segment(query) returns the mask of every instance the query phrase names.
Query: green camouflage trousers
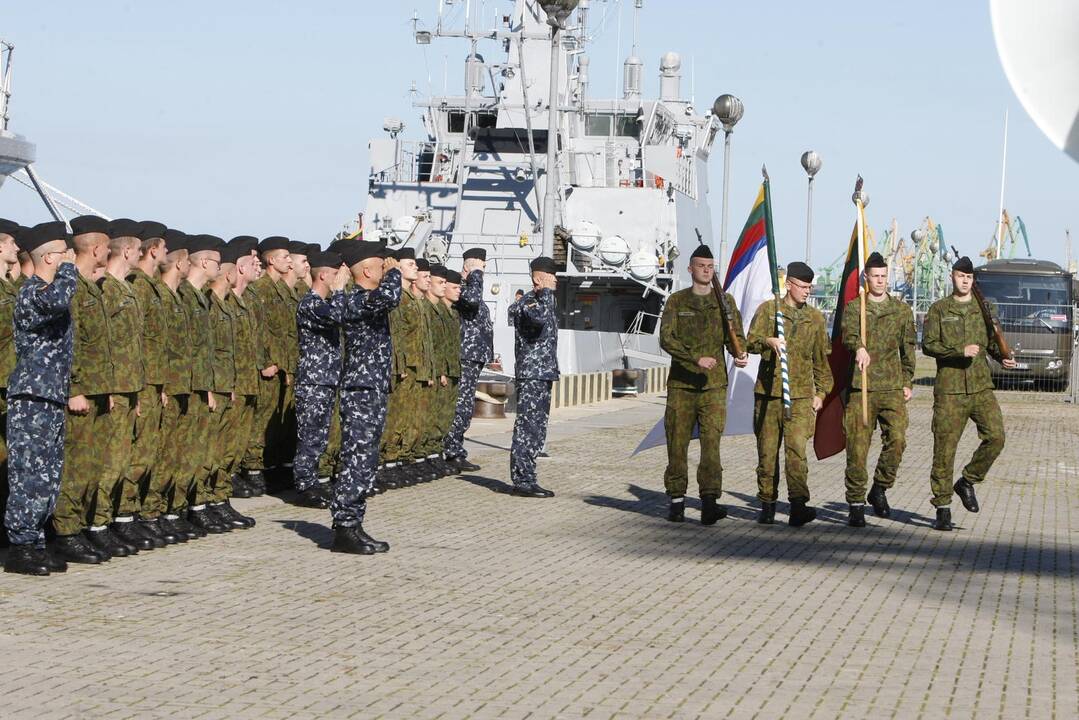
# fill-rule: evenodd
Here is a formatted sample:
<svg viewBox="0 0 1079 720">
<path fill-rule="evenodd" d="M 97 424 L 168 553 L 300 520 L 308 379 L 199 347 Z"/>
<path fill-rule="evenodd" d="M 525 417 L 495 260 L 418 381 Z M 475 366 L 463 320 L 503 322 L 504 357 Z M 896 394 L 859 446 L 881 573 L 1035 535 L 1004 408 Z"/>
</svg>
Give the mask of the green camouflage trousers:
<svg viewBox="0 0 1079 720">
<path fill-rule="evenodd" d="M 886 489 L 893 487 L 906 445 L 906 432 L 908 425 L 908 413 L 902 390 L 868 392 L 869 428 L 862 424 L 861 391 L 852 390 L 843 418 L 846 441 L 846 502 L 851 503 L 865 503 L 868 479 L 867 466 L 868 451 L 875 428 L 879 423 L 881 430 L 882 448 L 876 466 L 873 482 Z"/>
<path fill-rule="evenodd" d="M 415 411 L 416 381 L 407 374 L 404 379 L 395 378 L 392 388 L 387 400 L 386 422 L 380 443 L 380 463 L 401 461 L 405 451 L 409 434 L 409 426 L 414 422 L 412 416 Z"/>
<path fill-rule="evenodd" d="M 171 493 L 180 466 L 182 453 L 186 451 L 178 441 L 182 416 L 186 411 L 188 399 L 186 395 L 169 395 L 161 411 L 160 437 L 164 439 L 159 445 L 159 453 L 154 463 L 142 502 L 141 517 L 145 519 L 154 519 L 165 513 L 168 507 L 167 498 Z"/>
<path fill-rule="evenodd" d="M 437 421 L 435 417 L 435 413 L 438 406 L 438 392 L 441 388 L 437 378 L 433 385 L 419 386 L 413 426 L 414 440 L 410 445 L 408 453 L 411 458 L 420 459 L 434 452 L 437 430 Z"/>
<path fill-rule="evenodd" d="M 106 436 L 97 438 L 96 443 L 104 452 L 104 467 L 95 492 L 92 526 L 99 527 L 109 525 L 116 515 L 137 513 L 141 505 L 138 488 L 131 478 L 133 440 L 136 415 L 137 393 L 111 395 L 113 405 L 106 415 Z"/>
<path fill-rule="evenodd" d="M 99 480 L 104 475 L 105 439 L 108 435 L 108 395 L 87 396 L 90 410 L 86 415 L 76 415 L 70 412 L 66 412 L 66 431 L 64 443 L 64 466 L 62 472 L 60 489 L 53 517 L 53 526 L 57 535 L 73 535 L 87 528 L 94 513 L 92 508 Z"/>
<path fill-rule="evenodd" d="M 331 417 L 330 429 L 327 447 L 320 457 L 318 467 L 318 474 L 319 478 L 333 477 L 337 475 L 340 465 L 341 431 L 339 404 L 339 396 L 335 400 L 334 407 Z"/>
<path fill-rule="evenodd" d="M 259 376 L 259 391 L 250 441 L 241 463 L 246 470 L 263 470 L 274 464 L 271 459 L 273 443 L 277 438 L 281 417 L 281 405 L 283 398 L 283 374 L 280 373 L 269 379 Z"/>
<path fill-rule="evenodd" d="M 218 498 L 218 494 L 225 491 L 222 487 L 226 482 L 231 491 L 231 475 L 221 478 L 227 473 L 226 466 L 234 456 L 236 437 L 238 412 L 237 405 L 230 398 L 230 394 L 213 392 L 216 406 L 209 416 L 209 428 L 205 468 L 203 472 L 196 475 L 194 488 L 195 492 L 194 504 L 198 505 L 226 500 L 229 496 Z"/>
<path fill-rule="evenodd" d="M 131 479 L 138 489 L 138 501 L 136 508 L 126 504 L 120 508 L 120 514 L 130 514 L 141 510 L 143 501 L 149 492 L 150 478 L 155 471 L 156 463 L 161 451 L 162 439 L 161 429 L 162 409 L 160 386 L 148 385 L 138 394 L 139 404 L 139 415 L 135 418 L 132 456 Z"/>
<path fill-rule="evenodd" d="M 181 448 L 180 463 L 169 500 L 169 511 L 179 513 L 186 509 L 195 496 L 196 483 L 202 481 L 209 473 L 210 456 L 208 451 L 210 427 L 215 421 L 209 409 L 206 393 L 194 392 L 187 396 L 187 407 L 181 418 L 177 441 Z"/>
<path fill-rule="evenodd" d="M 688 484 L 688 467 L 687 454 L 694 427 L 699 426 L 701 455 L 697 471 L 697 481 L 700 495 L 720 495 L 722 491 L 722 467 L 720 459 L 720 443 L 725 424 L 727 397 L 726 388 L 699 390 L 668 387 L 664 421 L 667 445 L 668 462 L 664 475 L 665 492 L 671 497 L 684 497 Z"/>
<path fill-rule="evenodd" d="M 757 442 L 758 458 L 757 474 L 758 482 L 758 499 L 764 502 L 774 502 L 778 499 L 779 476 L 779 454 L 781 443 L 785 451 L 784 467 L 789 500 L 810 500 L 806 446 L 814 431 L 815 425 L 815 414 L 812 407 L 812 398 L 792 399 L 791 419 L 784 419 L 783 399 L 755 394 L 754 427 Z"/>
<path fill-rule="evenodd" d="M 992 389 L 988 389 L 972 394 L 953 394 L 935 393 L 932 426 L 934 439 L 933 460 L 931 475 L 932 504 L 938 508 L 950 505 L 953 492 L 953 477 L 956 448 L 965 428 L 968 419 L 975 423 L 980 443 L 969 462 L 962 471 L 962 477 L 973 483 L 981 483 L 1004 447 L 1005 433 L 1001 411 Z"/>
</svg>

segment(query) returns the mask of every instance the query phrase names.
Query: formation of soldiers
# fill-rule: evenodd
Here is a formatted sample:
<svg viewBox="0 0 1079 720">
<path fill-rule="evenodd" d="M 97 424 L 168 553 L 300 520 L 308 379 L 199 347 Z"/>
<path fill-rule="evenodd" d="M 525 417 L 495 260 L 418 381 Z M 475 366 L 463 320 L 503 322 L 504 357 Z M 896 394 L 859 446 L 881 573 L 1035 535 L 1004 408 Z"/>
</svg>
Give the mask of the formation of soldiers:
<svg viewBox="0 0 1079 720">
<path fill-rule="evenodd" d="M 702 524 L 711 525 L 727 515 L 718 500 L 722 490 L 720 447 L 726 413 L 727 381 L 724 348 L 740 368 L 746 365 L 748 354 L 735 352 L 736 346 L 761 356 L 755 389 L 754 422 L 758 453 L 758 523 L 774 524 L 779 488 L 779 454 L 782 446 L 791 526 L 803 526 L 817 518 L 810 501 L 806 447 L 815 429 L 816 415 L 834 385 L 828 357 L 832 349 L 822 312 L 806 304 L 814 276 L 812 269 L 798 261 L 787 266 L 785 297 L 762 302 L 751 321 L 747 341 L 736 309 L 729 331 L 712 287 L 715 260 L 704 245 L 690 258 L 691 287 L 672 294 L 664 307 L 660 344 L 672 356 L 665 421 L 668 453 L 665 487 L 670 500 L 668 520 L 683 522 L 688 481 L 687 450 L 695 425 L 700 432 L 701 460 L 697 470 Z M 1005 433 L 1000 409 L 994 394 L 987 358 L 990 354 L 1009 369 L 1015 362 L 1004 356 L 972 295 L 974 269 L 969 257 L 960 257 L 952 267 L 953 294 L 931 305 L 923 325 L 923 352 L 937 361 L 933 414 L 932 504 L 936 507 L 935 530 L 952 531 L 951 501 L 957 494 L 967 512 L 980 510 L 974 486 L 982 482 L 1004 445 Z M 876 252 L 865 263 L 867 290 L 864 335 L 858 299 L 844 309 L 841 342 L 853 355 L 852 380 L 844 416 L 847 459 L 845 478 L 849 526 L 864 527 L 866 501 L 880 518 L 892 516 L 886 492 L 893 487 L 906 445 L 907 403 L 911 399 L 915 364 L 916 331 L 911 307 L 887 294 L 887 262 Z M 956 447 L 968 420 L 975 423 L 981 443 L 957 480 L 952 481 Z M 882 448 L 868 492 L 867 454 L 873 430 L 881 426 Z M 862 393 L 867 394 L 868 422 L 862 420 Z M 736 308 L 734 298 L 727 294 L 727 307 Z M 782 318 L 782 328 L 777 326 L 777 310 Z M 863 388 L 862 369 L 869 380 Z"/>
<path fill-rule="evenodd" d="M 485 250 L 466 251 L 462 273 L 418 259 L 410 248 L 394 254 L 378 243 L 338 239 L 327 250 L 283 237 L 222 239 L 211 235 L 189 235 L 159 223 L 83 216 L 65 224 L 53 221 L 28 228 L 0 219 L 0 390 L 7 497 L 4 518 L 9 546 L 5 570 L 38 576 L 65 570 L 67 562 L 92 564 L 255 525 L 231 505 L 230 498 L 262 495 L 269 484 L 295 483 L 297 504 L 331 509 L 335 551 L 369 554 L 389 549 L 362 530 L 367 497 L 378 492 L 480 467 L 470 462 L 462 440 L 471 420 L 476 382 L 484 365 L 493 358 L 493 325 L 482 298 Z"/>
</svg>

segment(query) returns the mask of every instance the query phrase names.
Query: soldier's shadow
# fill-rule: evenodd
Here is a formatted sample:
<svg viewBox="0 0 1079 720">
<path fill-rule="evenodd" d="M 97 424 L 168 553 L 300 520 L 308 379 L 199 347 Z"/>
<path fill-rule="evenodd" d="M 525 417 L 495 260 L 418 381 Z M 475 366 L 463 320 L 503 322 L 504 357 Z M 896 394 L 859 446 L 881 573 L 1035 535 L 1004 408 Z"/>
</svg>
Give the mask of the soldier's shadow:
<svg viewBox="0 0 1079 720">
<path fill-rule="evenodd" d="M 321 548 L 330 548 L 333 538 L 333 532 L 332 528 L 322 524 L 299 520 L 277 520 L 274 521 L 286 529 L 291 530 L 301 537 L 311 541 Z"/>
<path fill-rule="evenodd" d="M 460 479 L 472 484 L 500 494 L 509 494 L 513 489 L 512 485 L 495 479 L 477 475 L 462 473 Z"/>
<path fill-rule="evenodd" d="M 665 517 L 668 504 L 668 497 L 665 492 L 652 489 L 633 484 L 627 484 L 627 490 L 634 498 L 616 498 L 600 495 L 593 495 L 584 498 L 584 502 L 590 505 L 634 513 L 650 517 Z M 751 519 L 756 516 L 751 510 L 740 506 L 733 506 L 723 502 L 722 497 L 719 502 L 728 509 L 728 518 Z M 686 508 L 699 511 L 700 503 L 697 498 L 686 496 Z"/>
<path fill-rule="evenodd" d="M 882 522 L 895 522 L 920 527 L 933 527 L 934 520 L 923 515 L 894 507 L 891 508 L 891 516 L 887 518 L 877 518 L 871 506 L 867 504 L 865 511 L 867 519 L 874 518 Z M 847 503 L 833 502 L 824 503 L 823 506 L 836 513 L 841 517 L 841 521 L 846 524 L 848 509 Z"/>
</svg>

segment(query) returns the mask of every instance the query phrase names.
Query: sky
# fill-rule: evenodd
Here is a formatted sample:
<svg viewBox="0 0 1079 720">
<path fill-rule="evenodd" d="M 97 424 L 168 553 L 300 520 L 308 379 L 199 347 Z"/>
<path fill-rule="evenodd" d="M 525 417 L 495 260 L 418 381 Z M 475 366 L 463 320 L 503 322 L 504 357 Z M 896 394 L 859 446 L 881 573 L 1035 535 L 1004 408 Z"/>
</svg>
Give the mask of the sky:
<svg viewBox="0 0 1079 720">
<path fill-rule="evenodd" d="M 413 11 L 433 26 L 438 0 L 378 2 L 366 0 L 136 2 L 132 0 L 4 0 L 0 15 L 0 37 L 16 45 L 10 128 L 37 144 L 37 170 L 44 180 L 110 216 L 156 219 L 189 232 L 270 235 L 326 243 L 366 205 L 367 141 L 380 136 L 387 115 L 405 119 L 407 136 L 420 137 L 419 110 L 411 107 L 410 84 L 441 93 L 446 62 L 451 95 L 462 87 L 464 47 L 435 43 L 424 52 L 410 37 Z M 994 232 L 999 202 L 1004 114 L 1010 112 L 1005 207 L 1026 222 L 1035 256 L 1064 263 L 1065 228 L 1079 230 L 1079 166 L 1050 144 L 1023 111 L 1007 83 L 994 46 L 987 0 L 911 0 L 873 3 L 644 0 L 638 54 L 645 61 L 645 96 L 658 95 L 659 57 L 670 49 L 683 55 L 683 95 L 692 94 L 700 110 L 725 91 L 740 97 L 747 109 L 732 138 L 729 238 L 733 245 L 758 190 L 762 163 L 771 175 L 775 233 L 781 262 L 804 258 L 806 230 L 806 177 L 798 161 L 803 151 L 814 148 L 824 160 L 814 188 L 813 265 L 828 265 L 844 252 L 855 214 L 849 197 L 860 172 L 871 200 L 866 215 L 879 236 L 895 217 L 904 236 L 930 216 L 943 226 L 945 239 L 976 259 Z M 612 95 L 632 41 L 632 0 L 592 0 L 592 97 Z M 50 219 L 32 191 L 8 179 L 0 189 L 0 214 L 27 224 Z M 710 167 L 714 222 L 719 228 L 723 155 L 716 151 Z M 490 20 L 510 2 L 473 0 L 474 11 Z M 497 48 L 487 47 L 488 60 L 501 56 Z"/>
</svg>

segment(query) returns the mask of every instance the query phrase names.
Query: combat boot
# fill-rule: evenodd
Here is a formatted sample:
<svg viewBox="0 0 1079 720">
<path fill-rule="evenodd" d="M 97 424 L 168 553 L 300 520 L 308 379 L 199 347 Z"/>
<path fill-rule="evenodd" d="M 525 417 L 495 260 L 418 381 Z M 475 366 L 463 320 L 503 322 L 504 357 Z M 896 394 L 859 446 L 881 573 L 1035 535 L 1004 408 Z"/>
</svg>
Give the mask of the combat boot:
<svg viewBox="0 0 1079 720">
<path fill-rule="evenodd" d="M 83 564 L 99 564 L 102 560 L 101 556 L 87 544 L 79 534 L 58 536 L 48 546 L 51 556 L 69 562 Z"/>
<path fill-rule="evenodd" d="M 719 520 L 727 516 L 727 509 L 717 504 L 717 496 L 708 494 L 701 494 L 701 501 L 702 506 L 701 515 L 701 525 L 713 525 Z"/>
<path fill-rule="evenodd" d="M 165 517 L 169 522 L 180 531 L 185 534 L 189 540 L 199 539 L 208 536 L 206 531 L 196 527 L 190 523 L 182 515 L 171 515 Z"/>
<path fill-rule="evenodd" d="M 332 503 L 334 496 L 334 488 L 330 478 L 320 478 L 315 490 L 325 499 L 328 504 Z"/>
<path fill-rule="evenodd" d="M 330 503 L 324 494 L 320 491 L 318 487 L 312 487 L 299 492 L 296 498 L 292 503 L 297 506 L 310 508 L 325 509 L 329 507 Z"/>
<path fill-rule="evenodd" d="M 222 503 L 215 504 L 208 506 L 224 522 L 240 529 L 246 529 L 256 526 L 256 521 L 254 518 L 240 514 L 227 500 Z"/>
<path fill-rule="evenodd" d="M 872 505 L 874 512 L 878 517 L 887 518 L 891 516 L 891 509 L 886 496 L 886 489 L 878 484 L 874 483 L 871 488 L 867 498 L 868 502 Z"/>
<path fill-rule="evenodd" d="M 188 533 L 180 528 L 168 518 L 164 516 L 160 516 L 155 520 L 162 532 L 175 537 L 177 543 L 186 543 L 190 539 Z"/>
<path fill-rule="evenodd" d="M 91 546 L 96 550 L 106 552 L 115 557 L 125 557 L 139 553 L 137 548 L 127 544 L 110 532 L 107 527 L 101 530 L 86 530 L 86 537 Z"/>
<path fill-rule="evenodd" d="M 151 538 L 139 532 L 133 520 L 126 522 L 114 522 L 109 526 L 109 530 L 121 541 L 130 546 L 134 546 L 137 550 L 151 550 L 158 546 Z M 164 547 L 163 541 L 159 541 L 160 547 Z"/>
<path fill-rule="evenodd" d="M 938 507 L 936 511 L 936 519 L 932 527 L 936 530 L 943 531 L 951 531 L 953 528 L 950 507 Z"/>
<path fill-rule="evenodd" d="M 375 482 L 375 487 L 383 492 L 390 490 L 396 489 L 404 485 L 404 475 L 401 466 L 394 466 L 390 467 L 384 466 L 377 471 Z"/>
<path fill-rule="evenodd" d="M 209 534 L 222 534 L 231 531 L 231 528 L 222 524 L 215 514 L 210 512 L 204 507 L 200 509 L 189 509 L 188 512 L 187 520 L 192 526 Z"/>
<path fill-rule="evenodd" d="M 975 491 L 974 485 L 962 477 L 954 483 L 954 491 L 959 497 L 964 507 L 968 512 L 975 513 L 979 512 L 979 506 Z"/>
<path fill-rule="evenodd" d="M 164 526 L 156 519 L 142 519 L 138 520 L 139 529 L 145 534 L 153 534 L 161 540 L 167 545 L 178 544 L 179 538 L 177 534 Z"/>
<path fill-rule="evenodd" d="M 680 498 L 676 499 L 672 498 L 669 506 L 667 518 L 670 522 L 684 522 L 685 503 L 684 498 Z"/>
<path fill-rule="evenodd" d="M 848 525 L 851 527 L 861 528 L 866 526 L 865 515 L 865 508 L 864 504 L 852 504 L 849 506 Z"/>
<path fill-rule="evenodd" d="M 46 576 L 51 574 L 44 554 L 33 546 L 34 545 L 10 545 L 4 565 L 4 572 L 38 576 Z"/>
<path fill-rule="evenodd" d="M 776 502 L 764 502 L 758 515 L 756 521 L 759 524 L 775 524 L 775 518 Z"/>
<path fill-rule="evenodd" d="M 82 534 L 83 540 L 86 545 L 101 558 L 102 562 L 111 560 L 114 555 L 108 547 L 107 543 L 103 544 L 99 546 L 92 542 L 91 533 L 89 530 L 84 530 Z"/>
<path fill-rule="evenodd" d="M 47 546 L 43 553 L 46 565 L 51 573 L 63 573 L 67 571 L 68 567 L 67 561 L 53 552 L 51 548 Z"/>
<path fill-rule="evenodd" d="M 371 555 L 377 552 L 375 546 L 367 542 L 357 534 L 357 527 L 343 527 L 335 526 L 333 542 L 331 548 L 331 552 L 366 555 Z"/>
<path fill-rule="evenodd" d="M 247 470 L 246 475 L 247 485 L 251 493 L 251 497 L 258 497 L 264 495 L 266 490 L 264 471 L 258 470 Z"/>
<path fill-rule="evenodd" d="M 383 541 L 379 541 L 371 537 L 363 528 L 362 524 L 354 527 L 353 529 L 356 537 L 365 543 L 373 547 L 374 547 L 376 553 L 383 553 L 388 551 L 390 547 L 388 542 Z"/>
<path fill-rule="evenodd" d="M 232 496 L 239 498 L 248 498 L 252 497 L 252 491 L 250 487 L 245 474 L 241 472 L 233 475 L 231 479 L 232 485 Z"/>
<path fill-rule="evenodd" d="M 790 504 L 789 525 L 793 527 L 801 527 L 813 521 L 816 517 L 816 509 L 812 507 L 807 506 L 807 500 L 803 499 L 791 499 Z"/>
</svg>

